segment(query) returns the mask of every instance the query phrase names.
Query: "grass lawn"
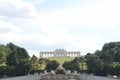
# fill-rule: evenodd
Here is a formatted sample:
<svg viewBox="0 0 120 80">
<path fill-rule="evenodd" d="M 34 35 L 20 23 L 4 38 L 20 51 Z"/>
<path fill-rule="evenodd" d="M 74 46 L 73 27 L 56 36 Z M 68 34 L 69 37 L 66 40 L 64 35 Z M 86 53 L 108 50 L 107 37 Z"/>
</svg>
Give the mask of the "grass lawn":
<svg viewBox="0 0 120 80">
<path fill-rule="evenodd" d="M 75 58 L 66 57 L 64 58 L 48 58 L 46 59 L 53 60 L 54 60 L 61 64 L 62 64 L 66 61 L 70 61 L 74 59 Z"/>
</svg>

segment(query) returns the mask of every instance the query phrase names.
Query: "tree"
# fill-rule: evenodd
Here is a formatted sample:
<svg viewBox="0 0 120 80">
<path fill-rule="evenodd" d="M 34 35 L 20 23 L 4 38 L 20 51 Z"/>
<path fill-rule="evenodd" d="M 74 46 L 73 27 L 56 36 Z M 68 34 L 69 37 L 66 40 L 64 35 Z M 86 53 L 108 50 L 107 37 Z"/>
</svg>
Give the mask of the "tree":
<svg viewBox="0 0 120 80">
<path fill-rule="evenodd" d="M 95 53 L 96 56 L 100 57 L 101 53 L 101 51 L 100 50 L 96 50 Z"/>
<path fill-rule="evenodd" d="M 9 48 L 5 47 L 7 46 L 1 45 L 0 46 L 0 63 L 6 62 L 6 58 L 9 54 L 10 52 Z"/>
<path fill-rule="evenodd" d="M 17 57 L 20 59 L 27 59 L 31 57 L 29 56 L 28 53 L 24 48 L 18 47 L 17 49 L 18 53 L 17 51 Z"/>
<path fill-rule="evenodd" d="M 6 64 L 7 64 L 9 68 L 8 69 L 9 73 L 8 71 L 9 75 L 16 76 L 21 75 L 25 75 L 26 73 L 27 71 L 28 73 L 29 67 L 31 64 L 28 60 L 29 60 L 29 56 L 26 50 L 25 49 L 15 45 L 12 43 L 8 43 L 7 46 L 8 49 L 9 47 L 10 51 L 10 52 L 8 56 L 7 55 Z"/>
<path fill-rule="evenodd" d="M 45 69 L 49 72 L 52 70 L 56 70 L 59 65 L 60 65 L 57 61 L 53 60 L 54 61 L 49 61 L 47 64 Z"/>
<path fill-rule="evenodd" d="M 19 62 L 19 60 L 16 53 L 18 52 L 15 50 L 11 52 L 7 58 L 7 65 L 12 66 L 16 66 Z"/>
<path fill-rule="evenodd" d="M 33 61 L 37 61 L 38 58 L 34 55 L 33 55 L 31 59 Z"/>
<path fill-rule="evenodd" d="M 38 62 L 40 66 L 40 70 L 42 70 L 42 65 L 45 64 L 46 64 L 46 60 L 44 58 L 40 58 Z"/>
<path fill-rule="evenodd" d="M 100 60 L 98 56 L 94 55 L 89 55 L 87 58 L 86 62 L 88 67 L 88 72 L 91 73 L 95 74 L 96 75 L 101 75 L 101 72 L 103 68 L 103 64 L 102 60 Z"/>
<path fill-rule="evenodd" d="M 116 74 L 119 78 L 120 76 L 120 64 L 118 64 L 117 66 L 116 64 L 115 71 L 115 76 Z"/>
<path fill-rule="evenodd" d="M 32 73 L 34 73 L 38 71 L 40 66 L 39 67 L 39 62 L 38 58 L 34 55 L 31 57 L 32 65 Z"/>
<path fill-rule="evenodd" d="M 75 60 L 74 58 L 72 62 L 74 70 L 79 71 L 77 72 L 81 71 L 82 72 L 85 66 L 84 63 L 84 58 L 82 57 L 77 58 L 76 56 Z"/>
<path fill-rule="evenodd" d="M 71 70 L 73 72 L 75 70 L 79 72 L 83 72 L 81 71 L 85 70 L 86 65 L 85 67 L 85 65 L 84 58 L 82 57 L 77 58 L 77 57 L 71 61 L 67 62 L 64 63 L 63 66 L 66 70 Z"/>
<path fill-rule="evenodd" d="M 109 50 L 105 52 L 102 52 L 100 58 L 106 63 L 112 63 L 113 61 L 113 57 L 114 56 L 110 55 L 109 51 L 110 52 Z"/>
<path fill-rule="evenodd" d="M 118 50 L 114 56 L 114 60 L 115 62 L 119 62 L 120 64 L 120 49 L 119 52 Z"/>
<path fill-rule="evenodd" d="M 72 61 L 67 61 L 69 62 L 64 62 L 64 64 L 62 66 L 67 70 L 71 70 L 73 73 L 74 69 L 74 63 L 73 65 Z"/>
<path fill-rule="evenodd" d="M 102 72 L 102 76 L 113 75 L 114 73 L 114 65 L 109 63 L 104 63 L 104 66 Z"/>
<path fill-rule="evenodd" d="M 1 65 L 0 68 L 0 77 L 3 77 L 3 75 L 7 75 L 7 66 L 3 65 Z"/>
<path fill-rule="evenodd" d="M 25 60 L 21 60 L 17 65 L 15 68 L 14 73 L 15 71 L 15 76 L 19 76 L 26 75 L 32 71 L 32 64 L 31 60 L 27 59 L 23 59 Z"/>
<path fill-rule="evenodd" d="M 115 49 L 115 50 L 119 49 L 120 45 L 120 42 L 108 42 L 110 43 L 105 43 L 102 49 L 103 52 L 104 50 L 104 52 L 108 50 Z"/>
<path fill-rule="evenodd" d="M 12 43 L 8 43 L 7 46 L 10 50 L 10 53 L 7 58 L 7 64 L 10 66 L 16 66 L 19 62 L 20 60 L 24 59 L 28 59 L 29 57 L 29 56 L 26 50 L 25 49 L 15 45 Z"/>
<path fill-rule="evenodd" d="M 10 43 L 7 44 L 7 47 L 10 49 L 11 53 L 15 52 L 17 58 L 19 59 L 23 59 L 30 58 L 30 56 L 29 56 L 27 51 L 25 49 L 15 45 L 16 44 L 14 44 L 10 42 Z"/>
<path fill-rule="evenodd" d="M 111 42 L 109 43 L 105 43 L 102 49 L 102 53 L 100 57 L 102 57 L 100 58 L 104 60 L 103 61 L 107 63 L 111 63 L 115 61 L 118 62 L 119 62 L 119 58 L 120 46 L 120 42 Z M 116 60 L 116 58 L 117 58 L 117 59 Z"/>
</svg>

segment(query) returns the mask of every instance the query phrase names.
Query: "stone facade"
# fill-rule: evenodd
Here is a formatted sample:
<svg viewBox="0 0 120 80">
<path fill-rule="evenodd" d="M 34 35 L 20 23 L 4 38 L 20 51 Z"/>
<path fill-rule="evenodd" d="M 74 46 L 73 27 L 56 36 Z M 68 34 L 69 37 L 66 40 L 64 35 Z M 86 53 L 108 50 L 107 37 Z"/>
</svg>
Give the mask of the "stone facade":
<svg viewBox="0 0 120 80">
<path fill-rule="evenodd" d="M 80 57 L 80 51 L 76 51 L 72 52 L 74 51 L 67 52 L 66 50 L 62 49 L 57 49 L 52 52 L 42 52 L 41 50 L 40 54 L 40 58 L 44 58 L 55 57 L 60 57 L 58 58 L 63 57 Z"/>
</svg>

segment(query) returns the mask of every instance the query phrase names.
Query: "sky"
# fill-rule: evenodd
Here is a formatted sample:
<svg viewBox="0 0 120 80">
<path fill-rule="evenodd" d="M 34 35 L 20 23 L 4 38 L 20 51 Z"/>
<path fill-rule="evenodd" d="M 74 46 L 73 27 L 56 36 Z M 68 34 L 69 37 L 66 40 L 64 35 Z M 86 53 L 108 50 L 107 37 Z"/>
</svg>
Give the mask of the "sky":
<svg viewBox="0 0 120 80">
<path fill-rule="evenodd" d="M 39 52 L 42 51 L 53 51 L 58 48 L 60 48 L 64 49 L 68 51 L 80 51 L 83 56 L 87 53 L 93 53 L 97 50 L 101 50 L 104 44 L 109 42 L 118 41 L 120 40 L 120 0 L 0 0 L 0 44 L 8 44 L 6 43 L 12 42 L 17 45 L 23 47 L 27 50 L 30 55 L 34 55 L 39 56 Z"/>
</svg>

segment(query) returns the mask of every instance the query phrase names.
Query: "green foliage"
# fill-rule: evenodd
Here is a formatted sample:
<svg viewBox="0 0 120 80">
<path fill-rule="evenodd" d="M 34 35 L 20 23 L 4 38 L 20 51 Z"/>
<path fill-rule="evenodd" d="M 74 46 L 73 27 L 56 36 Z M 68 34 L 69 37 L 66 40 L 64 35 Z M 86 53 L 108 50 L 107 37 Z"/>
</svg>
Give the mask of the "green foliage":
<svg viewBox="0 0 120 80">
<path fill-rule="evenodd" d="M 75 70 L 79 72 L 82 72 L 87 70 L 88 73 L 93 73 L 95 75 L 100 75 L 104 76 L 111 75 L 118 75 L 116 76 L 120 77 L 120 42 L 111 42 L 109 43 L 105 43 L 101 51 L 100 50 L 96 50 L 94 54 L 89 53 L 83 57 L 77 58 L 51 58 L 45 59 L 41 58 L 39 59 L 34 55 L 30 58 L 27 51 L 23 48 L 16 45 L 12 43 L 8 43 L 5 47 L 5 45 L 0 45 L 0 77 L 4 76 L 2 75 L 14 76 L 18 76 L 25 75 L 29 73 L 33 73 L 37 72 L 42 71 L 45 69 L 49 72 L 49 71 L 54 70 L 55 70 L 61 63 L 66 70 L 71 70 L 73 72 Z"/>
<path fill-rule="evenodd" d="M 32 73 L 34 73 L 39 70 L 39 66 L 40 68 L 39 64 L 39 60 L 38 59 L 34 54 L 31 58 L 32 65 L 31 63 L 32 67 Z"/>
<path fill-rule="evenodd" d="M 11 51 L 11 54 L 14 53 L 18 59 L 24 59 L 29 58 L 29 57 L 28 53 L 25 49 L 15 45 L 12 43 L 8 43 L 7 46 Z"/>
<path fill-rule="evenodd" d="M 0 67 L 0 75 L 1 75 L 0 77 L 4 76 L 2 75 L 14 76 L 18 76 L 25 75 L 29 73 L 36 73 L 34 72 L 39 71 L 41 70 L 38 58 L 34 55 L 33 54 L 32 58 L 30 58 L 27 52 L 24 48 L 18 46 L 10 42 L 11 43 L 8 43 L 5 47 L 4 45 L 0 45 L 0 64 L 1 62 Z M 45 60 L 46 65 L 47 64 L 47 60 Z M 4 64 L 4 65 L 1 64 L 5 63 Z"/>
<path fill-rule="evenodd" d="M 45 69 L 49 72 L 52 70 L 56 70 L 59 65 L 60 65 L 57 61 L 53 60 L 54 61 L 49 61 L 47 64 Z"/>
<path fill-rule="evenodd" d="M 88 72 L 91 73 L 95 74 L 96 75 L 100 75 L 103 68 L 103 64 L 102 60 L 100 60 L 98 56 L 94 55 L 88 55 L 86 61 L 88 68 Z"/>
<path fill-rule="evenodd" d="M 28 62 L 29 56 L 26 50 L 25 49 L 15 45 L 12 43 L 8 43 L 6 47 L 10 49 L 10 52 L 8 56 L 7 55 L 6 64 L 7 64 L 9 68 L 8 67 L 8 72 L 10 76 L 17 76 L 24 75 L 29 72 L 29 69 L 33 67 L 30 66 L 31 64 L 29 60 Z"/>
<path fill-rule="evenodd" d="M 19 62 L 19 60 L 16 53 L 18 52 L 15 50 L 13 51 L 11 51 L 11 52 L 7 58 L 7 65 L 12 66 L 16 66 Z"/>
<path fill-rule="evenodd" d="M 95 51 L 95 52 L 94 54 L 90 54 L 90 53 L 85 56 L 86 61 L 88 68 L 88 72 L 92 73 L 96 75 L 100 75 L 104 76 L 111 75 L 118 75 L 116 76 L 120 75 L 119 70 L 120 72 L 119 66 L 118 66 L 120 63 L 120 42 L 111 42 L 109 43 L 105 43 L 101 51 L 99 50 Z"/>
<path fill-rule="evenodd" d="M 85 70 L 86 70 L 86 65 L 83 57 L 79 57 L 78 59 L 77 57 L 71 61 L 65 62 L 63 65 L 63 67 L 67 70 L 71 70 L 73 72 L 75 70 L 79 72 L 81 72 Z"/>
<path fill-rule="evenodd" d="M 41 72 L 42 71 L 43 72 L 44 71 L 46 66 L 49 61 L 49 60 L 45 58 L 41 58 L 39 59 L 34 55 L 33 55 L 30 60 L 31 60 L 32 64 L 31 62 L 32 67 L 30 73 L 32 73 L 32 74 L 37 72 Z"/>
<path fill-rule="evenodd" d="M 68 61 L 72 61 L 74 58 L 67 57 L 63 58 L 58 58 L 52 57 L 54 58 L 46 58 L 51 61 L 54 60 L 58 62 L 58 63 L 62 65 L 65 61 L 67 62 Z"/>
<path fill-rule="evenodd" d="M 5 46 L 4 45 L 0 45 L 0 64 L 4 62 L 6 62 L 6 57 L 8 56 L 10 51 L 9 48 L 8 48 Z"/>
<path fill-rule="evenodd" d="M 108 50 L 115 49 L 116 50 L 120 48 L 120 42 L 108 42 L 110 43 L 105 43 L 102 49 L 102 51 L 106 51 Z"/>
<path fill-rule="evenodd" d="M 2 76 L 7 74 L 7 66 L 3 65 L 1 66 L 0 67 L 0 77 L 4 77 Z"/>
<path fill-rule="evenodd" d="M 96 50 L 95 53 L 96 56 L 100 57 L 101 55 L 101 51 L 100 50 Z"/>
<path fill-rule="evenodd" d="M 115 58 L 111 55 L 110 54 L 109 52 L 111 51 L 105 51 L 107 52 L 102 52 L 101 56 L 99 57 L 106 63 L 112 63 L 113 62 L 113 58 Z"/>
<path fill-rule="evenodd" d="M 31 60 L 23 59 L 25 60 L 20 60 L 20 61 L 17 65 L 16 67 L 15 65 L 15 69 L 14 72 L 16 73 L 15 76 L 19 76 L 26 75 L 31 72 L 32 67 L 32 63 Z"/>
<path fill-rule="evenodd" d="M 114 71 L 115 75 L 118 75 L 116 76 L 120 77 L 120 64 L 119 64 L 117 65 L 116 65 L 114 70 L 115 72 Z"/>
<path fill-rule="evenodd" d="M 120 64 L 120 48 L 117 52 L 116 50 L 116 54 L 114 56 L 114 60 L 115 62 L 119 62 Z"/>
<path fill-rule="evenodd" d="M 106 76 L 111 74 L 112 71 L 113 73 L 114 68 L 113 70 L 113 65 L 108 63 L 106 63 L 105 62 L 104 67 L 102 71 L 104 73 L 101 75 Z"/>
<path fill-rule="evenodd" d="M 38 62 L 40 66 L 40 70 L 44 69 L 46 68 L 42 68 L 44 64 L 45 65 L 47 64 L 47 60 L 43 58 L 40 58 Z M 46 66 L 44 66 L 44 67 L 45 67 Z"/>
<path fill-rule="evenodd" d="M 34 55 L 33 55 L 31 59 L 33 61 L 37 61 L 38 58 Z"/>
<path fill-rule="evenodd" d="M 102 53 L 100 57 L 103 61 L 107 63 L 111 63 L 115 61 L 118 62 L 120 61 L 120 52 L 119 54 L 120 50 L 120 42 L 111 42 L 109 43 L 105 43 L 102 49 Z"/>
<path fill-rule="evenodd" d="M 23 48 L 17 46 L 12 43 L 8 43 L 10 44 L 7 44 L 7 47 L 11 50 L 10 53 L 7 58 L 7 65 L 12 66 L 17 66 L 15 65 L 19 64 L 20 60 L 24 59 L 28 59 L 29 57 L 29 56 L 26 50 Z"/>
<path fill-rule="evenodd" d="M 70 62 L 65 62 L 63 65 L 63 67 L 67 70 L 75 71 L 74 70 L 74 66 L 72 62 L 73 61 L 68 61 Z"/>
</svg>

